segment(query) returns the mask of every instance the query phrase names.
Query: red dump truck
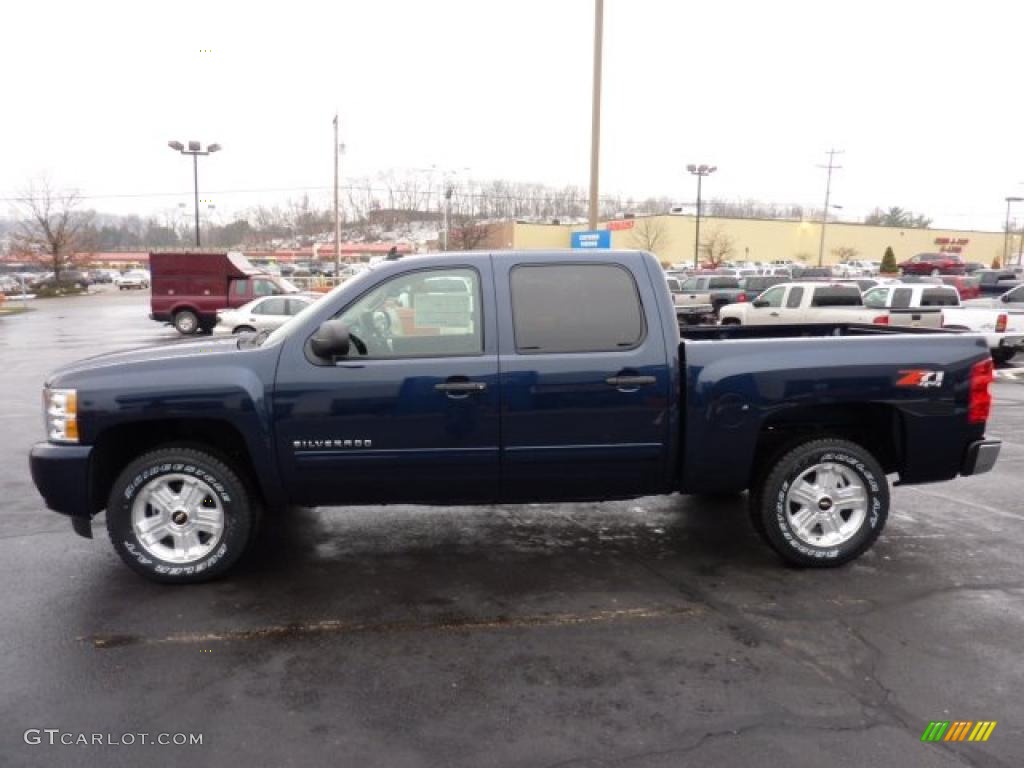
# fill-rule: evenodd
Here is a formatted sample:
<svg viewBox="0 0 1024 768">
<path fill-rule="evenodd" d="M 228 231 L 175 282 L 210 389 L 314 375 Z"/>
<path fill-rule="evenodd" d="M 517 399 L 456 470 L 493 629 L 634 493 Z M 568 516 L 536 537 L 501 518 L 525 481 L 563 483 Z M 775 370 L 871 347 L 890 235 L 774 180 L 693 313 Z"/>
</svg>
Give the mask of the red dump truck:
<svg viewBox="0 0 1024 768">
<path fill-rule="evenodd" d="M 172 251 L 150 253 L 150 267 L 152 278 L 150 319 L 171 324 L 183 335 L 212 331 L 216 323 L 216 313 L 219 309 L 239 307 L 261 296 L 299 292 L 297 288 L 285 279 L 265 272 L 250 264 L 242 253 L 225 251 Z"/>
</svg>

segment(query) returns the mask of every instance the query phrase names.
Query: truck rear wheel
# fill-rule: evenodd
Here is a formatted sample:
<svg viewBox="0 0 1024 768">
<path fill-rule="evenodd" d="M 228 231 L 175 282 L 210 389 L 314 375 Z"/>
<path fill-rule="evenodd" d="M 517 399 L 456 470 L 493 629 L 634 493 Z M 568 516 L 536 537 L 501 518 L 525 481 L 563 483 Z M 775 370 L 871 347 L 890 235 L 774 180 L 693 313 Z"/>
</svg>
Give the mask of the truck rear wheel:
<svg viewBox="0 0 1024 768">
<path fill-rule="evenodd" d="M 185 309 L 175 313 L 173 322 L 176 329 L 181 335 L 190 335 L 196 332 L 199 327 L 198 317 L 193 311 Z"/>
<path fill-rule="evenodd" d="M 849 441 L 829 438 L 809 440 L 784 453 L 752 489 L 750 510 L 754 527 L 777 553 L 790 564 L 806 567 L 836 567 L 857 558 L 872 546 L 886 523 L 890 502 L 888 482 L 880 465 L 867 450 Z"/>
<path fill-rule="evenodd" d="M 258 507 L 254 498 L 236 472 L 223 460 L 205 451 L 184 447 L 168 447 L 147 453 L 127 466 L 113 484 L 107 507 L 107 529 L 113 546 L 129 567 L 154 581 L 177 584 L 205 581 L 223 575 L 237 562 L 254 536 L 258 517 Z"/>
</svg>

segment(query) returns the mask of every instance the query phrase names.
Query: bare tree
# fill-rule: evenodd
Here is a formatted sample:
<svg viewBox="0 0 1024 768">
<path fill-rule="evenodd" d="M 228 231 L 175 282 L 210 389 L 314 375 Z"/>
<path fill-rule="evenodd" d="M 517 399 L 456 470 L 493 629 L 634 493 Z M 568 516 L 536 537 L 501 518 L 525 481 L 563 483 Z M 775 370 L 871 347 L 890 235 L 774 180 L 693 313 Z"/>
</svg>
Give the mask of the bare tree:
<svg viewBox="0 0 1024 768">
<path fill-rule="evenodd" d="M 89 249 L 86 233 L 92 219 L 92 211 L 78 211 L 82 198 L 76 190 L 59 190 L 53 187 L 48 178 L 43 177 L 30 183 L 16 201 L 20 216 L 18 229 L 13 238 L 14 248 L 28 258 L 45 266 L 55 274 L 55 280 L 59 282 L 61 272 L 71 267 L 76 261 L 80 252 Z"/>
<path fill-rule="evenodd" d="M 656 217 L 644 217 L 635 220 L 632 232 L 632 238 L 637 247 L 658 255 L 659 249 L 663 249 L 668 243 L 668 231 L 663 221 Z"/>
<path fill-rule="evenodd" d="M 464 219 L 458 227 L 451 228 L 450 236 L 451 249 L 467 251 L 481 247 L 486 241 L 490 233 L 490 228 L 487 224 L 471 219 Z"/>
<path fill-rule="evenodd" d="M 706 232 L 701 244 L 701 249 L 705 256 L 707 262 L 715 267 L 734 253 L 735 240 L 719 227 L 714 227 Z"/>
<path fill-rule="evenodd" d="M 836 259 L 841 263 L 853 260 L 860 252 L 855 248 L 848 246 L 841 246 L 831 249 L 831 254 L 838 258 Z"/>
</svg>

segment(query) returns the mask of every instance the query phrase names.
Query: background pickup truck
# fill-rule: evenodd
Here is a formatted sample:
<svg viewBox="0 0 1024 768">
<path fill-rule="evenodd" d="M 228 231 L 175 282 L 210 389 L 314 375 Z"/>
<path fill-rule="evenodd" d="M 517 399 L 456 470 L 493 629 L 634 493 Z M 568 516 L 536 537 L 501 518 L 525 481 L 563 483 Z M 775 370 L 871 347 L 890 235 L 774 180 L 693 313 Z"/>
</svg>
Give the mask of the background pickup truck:
<svg viewBox="0 0 1024 768">
<path fill-rule="evenodd" d="M 738 301 L 745 301 L 747 297 L 744 290 L 740 286 L 738 278 L 731 276 L 709 275 L 698 275 L 689 277 L 683 281 L 680 292 L 677 296 L 677 305 L 681 306 L 710 304 L 716 314 L 725 305 Z"/>
<path fill-rule="evenodd" d="M 820 325 L 749 328 L 705 327 L 679 332 L 665 279 L 657 260 L 649 253 L 604 251 L 579 253 L 505 252 L 425 256 L 384 263 L 335 289 L 273 333 L 186 342 L 104 355 L 61 368 L 45 382 L 46 441 L 32 447 L 30 462 L 33 480 L 50 508 L 71 516 L 76 532 L 90 536 L 92 517 L 105 507 L 108 536 L 126 564 L 151 579 L 179 584 L 224 574 L 250 545 L 262 515 L 280 513 L 290 505 L 511 503 L 619 499 L 655 494 L 716 494 L 749 491 L 753 528 L 788 562 L 804 566 L 837 566 L 869 550 L 889 515 L 889 474 L 906 483 L 936 482 L 990 470 L 1001 445 L 985 438 L 993 365 L 981 338 L 925 331 L 895 333 L 881 326 Z"/>
<path fill-rule="evenodd" d="M 752 302 L 725 306 L 719 313 L 720 323 L 737 325 L 851 323 L 936 328 L 942 327 L 942 315 L 939 307 L 915 308 L 865 308 L 859 287 L 855 284 L 819 282 L 794 282 L 775 286 L 762 293 Z"/>
<path fill-rule="evenodd" d="M 951 330 L 971 331 L 981 334 L 985 338 L 994 362 L 1007 363 L 1024 345 L 1024 313 L 1012 313 L 1004 310 L 981 307 L 967 307 L 962 305 L 958 291 L 950 286 L 918 283 L 909 285 L 896 284 L 876 287 L 863 293 L 864 306 L 874 309 L 903 309 L 940 308 L 942 318 L 942 327 Z"/>
</svg>

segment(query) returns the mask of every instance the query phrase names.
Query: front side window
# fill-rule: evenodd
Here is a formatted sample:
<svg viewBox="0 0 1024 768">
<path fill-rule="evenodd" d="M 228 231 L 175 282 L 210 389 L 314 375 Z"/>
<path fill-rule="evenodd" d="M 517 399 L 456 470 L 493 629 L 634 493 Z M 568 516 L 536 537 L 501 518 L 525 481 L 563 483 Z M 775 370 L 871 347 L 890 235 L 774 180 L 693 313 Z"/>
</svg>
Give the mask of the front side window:
<svg viewBox="0 0 1024 768">
<path fill-rule="evenodd" d="M 343 311 L 339 317 L 349 328 L 352 339 L 351 355 L 379 358 L 461 356 L 483 354 L 483 342 L 479 276 L 474 269 L 421 270 L 397 276 L 383 282 Z"/>
<path fill-rule="evenodd" d="M 863 300 L 866 307 L 878 309 L 885 308 L 889 292 L 889 288 L 881 288 L 872 290 L 865 294 Z"/>
<path fill-rule="evenodd" d="M 682 291 L 697 291 L 698 282 L 695 278 L 691 278 L 686 280 L 682 287 Z"/>
<path fill-rule="evenodd" d="M 523 265 L 515 267 L 510 274 L 511 295 L 516 350 L 521 354 L 624 351 L 639 346 L 645 334 L 644 315 L 636 284 L 630 272 L 620 266 L 605 264 L 551 264 L 547 265 Z"/>
<path fill-rule="evenodd" d="M 232 286 L 232 292 L 235 297 L 244 297 L 249 295 L 249 280 L 245 279 L 241 279 L 233 281 Z"/>
<path fill-rule="evenodd" d="M 759 296 L 757 300 L 759 303 L 764 302 L 763 306 L 775 308 L 781 307 L 785 290 L 783 287 L 773 287 Z"/>
</svg>

